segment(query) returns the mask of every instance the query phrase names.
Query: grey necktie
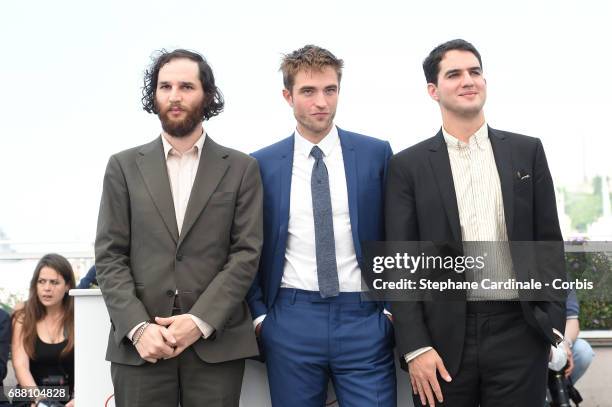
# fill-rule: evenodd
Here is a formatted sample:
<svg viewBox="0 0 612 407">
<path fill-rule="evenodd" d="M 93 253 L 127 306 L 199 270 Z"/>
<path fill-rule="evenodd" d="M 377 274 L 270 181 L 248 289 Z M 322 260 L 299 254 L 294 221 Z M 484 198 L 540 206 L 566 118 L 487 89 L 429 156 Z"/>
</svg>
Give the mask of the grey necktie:
<svg viewBox="0 0 612 407">
<path fill-rule="evenodd" d="M 322 150 L 318 146 L 314 146 L 309 154 L 315 158 L 311 178 L 311 187 L 315 233 L 317 272 L 320 293 L 322 298 L 337 296 L 339 292 L 339 285 L 336 258 L 332 211 L 328 172 L 324 162 Z"/>
</svg>

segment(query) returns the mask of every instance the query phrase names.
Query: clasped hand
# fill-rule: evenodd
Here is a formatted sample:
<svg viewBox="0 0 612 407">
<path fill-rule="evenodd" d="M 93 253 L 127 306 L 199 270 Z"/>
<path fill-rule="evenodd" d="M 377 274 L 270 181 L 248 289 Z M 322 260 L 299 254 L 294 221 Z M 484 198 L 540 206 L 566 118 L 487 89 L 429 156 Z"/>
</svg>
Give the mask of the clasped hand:
<svg viewBox="0 0 612 407">
<path fill-rule="evenodd" d="M 168 317 L 169 318 L 155 317 L 156 324 L 150 324 L 143 333 L 136 346 L 137 351 L 143 359 L 151 363 L 155 363 L 160 359 L 167 359 L 175 357 L 181 354 L 184 350 L 195 342 L 203 335 L 191 317 L 187 314 Z"/>
</svg>

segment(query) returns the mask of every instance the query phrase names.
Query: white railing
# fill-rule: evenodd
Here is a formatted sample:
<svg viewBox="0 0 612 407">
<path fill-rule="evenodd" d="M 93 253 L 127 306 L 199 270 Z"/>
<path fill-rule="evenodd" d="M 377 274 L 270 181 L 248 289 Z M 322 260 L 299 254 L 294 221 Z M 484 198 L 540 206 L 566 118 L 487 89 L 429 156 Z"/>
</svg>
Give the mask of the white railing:
<svg viewBox="0 0 612 407">
<path fill-rule="evenodd" d="M 6 297 L 10 296 L 19 298 L 23 300 L 27 295 L 28 286 L 35 264 L 43 255 L 53 252 L 59 253 L 68 259 L 73 267 L 77 283 L 94 263 L 94 256 L 93 243 L 89 242 L 21 242 L 0 240 L 0 302 L 6 302 Z M 612 329 L 610 330 L 586 330 L 580 332 L 580 337 L 585 339 L 595 346 L 612 346 Z M 580 248 L 574 246 L 571 251 L 601 251 L 602 244 L 609 246 L 610 242 L 592 242 Z M 13 251 L 2 251 L 4 246 L 12 249 L 23 248 L 30 248 L 33 250 Z M 40 250 L 44 247 L 50 250 Z M 14 269 L 18 269 L 17 274 Z"/>
</svg>

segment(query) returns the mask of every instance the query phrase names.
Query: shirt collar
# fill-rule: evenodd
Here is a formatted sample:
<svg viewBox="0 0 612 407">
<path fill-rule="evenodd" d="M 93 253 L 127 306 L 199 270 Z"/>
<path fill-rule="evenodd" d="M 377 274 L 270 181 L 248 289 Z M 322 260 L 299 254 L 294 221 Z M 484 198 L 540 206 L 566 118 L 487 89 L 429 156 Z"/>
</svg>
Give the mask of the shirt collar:
<svg viewBox="0 0 612 407">
<path fill-rule="evenodd" d="M 181 155 L 176 149 L 174 149 L 170 143 L 162 133 L 161 137 L 164 151 L 164 156 L 167 161 L 169 155 L 172 151 L 173 155 L 175 153 Z M 203 147 L 204 142 L 207 134 L 203 132 L 199 139 L 195 143 L 193 147 L 183 154 L 187 154 L 195 150 L 196 155 L 199 155 Z"/>
<path fill-rule="evenodd" d="M 328 157 L 332 153 L 334 149 L 339 143 L 339 137 L 337 129 L 335 125 L 331 127 L 331 128 L 328 134 L 316 145 L 322 150 L 325 157 Z M 309 157 L 312 149 L 315 145 L 308 140 L 302 136 L 296 128 L 295 133 L 295 150 L 307 158 Z"/>
<path fill-rule="evenodd" d="M 486 121 L 468 140 L 468 143 L 466 143 L 453 136 L 449 133 L 442 127 L 443 136 L 448 147 L 456 149 L 460 149 L 465 148 L 469 146 L 475 146 L 479 148 L 484 148 L 488 140 L 488 129 Z"/>
</svg>

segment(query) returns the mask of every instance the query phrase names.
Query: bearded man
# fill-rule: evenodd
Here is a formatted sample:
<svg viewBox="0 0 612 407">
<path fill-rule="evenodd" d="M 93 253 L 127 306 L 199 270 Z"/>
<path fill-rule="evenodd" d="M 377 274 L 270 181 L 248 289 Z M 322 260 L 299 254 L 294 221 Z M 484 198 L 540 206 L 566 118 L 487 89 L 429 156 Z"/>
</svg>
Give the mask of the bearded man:
<svg viewBox="0 0 612 407">
<path fill-rule="evenodd" d="M 257 162 L 249 156 L 215 143 L 204 130 L 202 122 L 221 113 L 224 103 L 208 62 L 198 53 L 179 49 L 171 52 L 162 51 L 145 73 L 142 103 L 145 111 L 158 114 L 163 132 L 150 143 L 115 154 L 110 158 L 104 179 L 95 246 L 97 277 L 111 320 L 106 359 L 111 362 L 111 372 L 117 406 L 238 406 L 244 368 L 244 359 L 258 354 L 250 312 L 244 299 L 257 270 L 262 242 L 262 186 Z"/>
</svg>

